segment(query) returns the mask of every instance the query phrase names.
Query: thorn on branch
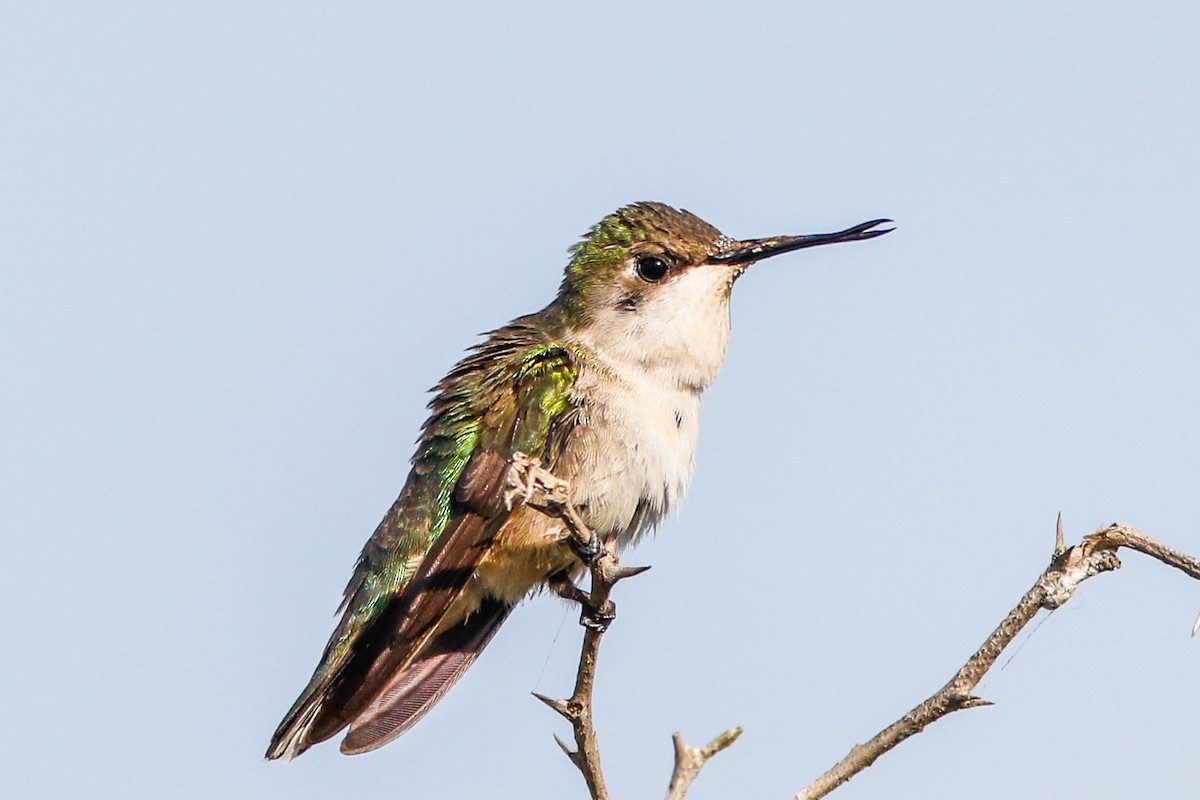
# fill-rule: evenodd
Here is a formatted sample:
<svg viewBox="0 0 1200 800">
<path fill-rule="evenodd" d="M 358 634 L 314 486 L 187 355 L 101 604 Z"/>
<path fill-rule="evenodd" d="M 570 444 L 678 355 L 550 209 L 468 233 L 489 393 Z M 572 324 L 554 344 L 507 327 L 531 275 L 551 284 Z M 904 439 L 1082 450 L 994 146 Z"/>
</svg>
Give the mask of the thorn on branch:
<svg viewBox="0 0 1200 800">
<path fill-rule="evenodd" d="M 613 578 L 613 584 L 621 580 L 639 575 L 651 569 L 651 566 L 647 565 L 646 566 L 630 567 L 620 567 L 616 572 Z"/>
<path fill-rule="evenodd" d="M 536 692 L 532 692 L 533 696 L 544 703 L 569 721 L 573 720 L 575 715 L 568 701 L 555 699 L 549 697 Z"/>
<path fill-rule="evenodd" d="M 993 706 L 994 702 L 975 696 L 968 696 L 960 703 L 959 708 L 964 709 Z"/>
<path fill-rule="evenodd" d="M 578 769 L 583 770 L 584 768 L 581 762 L 581 758 L 580 751 L 573 749 L 568 745 L 556 734 L 553 739 L 568 758 Z"/>
</svg>

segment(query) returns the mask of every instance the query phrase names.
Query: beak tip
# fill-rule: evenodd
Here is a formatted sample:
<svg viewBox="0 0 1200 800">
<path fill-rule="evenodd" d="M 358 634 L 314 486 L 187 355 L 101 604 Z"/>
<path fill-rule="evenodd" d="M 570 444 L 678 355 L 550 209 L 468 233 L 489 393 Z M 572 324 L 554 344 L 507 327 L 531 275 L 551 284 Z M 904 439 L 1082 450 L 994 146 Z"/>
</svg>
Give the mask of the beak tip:
<svg viewBox="0 0 1200 800">
<path fill-rule="evenodd" d="M 817 245 L 867 240 L 892 232 L 897 227 L 893 219 L 881 218 L 859 224 L 835 233 L 779 237 L 735 242 L 736 248 L 710 257 L 710 262 L 732 264 L 746 264 L 775 255 Z"/>
</svg>

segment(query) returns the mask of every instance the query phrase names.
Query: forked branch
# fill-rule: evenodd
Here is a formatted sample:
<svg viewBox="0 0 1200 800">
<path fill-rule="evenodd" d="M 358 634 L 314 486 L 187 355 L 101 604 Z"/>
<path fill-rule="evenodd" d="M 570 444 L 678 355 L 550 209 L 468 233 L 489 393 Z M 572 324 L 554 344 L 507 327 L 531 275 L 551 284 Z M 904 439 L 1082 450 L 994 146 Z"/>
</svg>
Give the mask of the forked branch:
<svg viewBox="0 0 1200 800">
<path fill-rule="evenodd" d="M 668 789 L 667 800 L 683 800 L 688 790 L 704 765 L 710 758 L 733 744 L 743 731 L 740 726 L 726 731 L 701 748 L 694 748 L 686 744 L 681 733 L 677 732 L 673 735 L 674 753 L 674 768 Z"/>
<path fill-rule="evenodd" d="M 1166 546 L 1130 526 L 1114 524 L 1084 538 L 1080 544 L 1067 548 L 1063 538 L 1060 514 L 1057 528 L 1056 547 L 1050 564 L 1016 606 L 944 687 L 864 744 L 856 745 L 844 759 L 796 794 L 794 800 L 814 800 L 823 797 L 875 762 L 878 758 L 933 722 L 957 710 L 987 705 L 989 701 L 973 696 L 973 690 L 1001 653 L 1042 608 L 1054 610 L 1068 601 L 1080 583 L 1097 574 L 1117 569 L 1121 565 L 1115 552 L 1122 546 L 1146 554 L 1200 581 L 1200 560 Z"/>
</svg>

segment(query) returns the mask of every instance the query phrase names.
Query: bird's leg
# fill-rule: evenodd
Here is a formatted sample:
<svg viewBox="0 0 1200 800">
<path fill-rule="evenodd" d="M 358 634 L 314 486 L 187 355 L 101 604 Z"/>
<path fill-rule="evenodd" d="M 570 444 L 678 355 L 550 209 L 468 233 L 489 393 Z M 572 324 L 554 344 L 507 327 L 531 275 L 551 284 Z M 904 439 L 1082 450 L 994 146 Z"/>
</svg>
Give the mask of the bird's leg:
<svg viewBox="0 0 1200 800">
<path fill-rule="evenodd" d="M 562 599 L 582 605 L 586 605 L 589 600 L 589 594 L 574 583 L 571 579 L 568 570 L 562 570 L 551 575 L 547 580 L 549 588 Z"/>
<path fill-rule="evenodd" d="M 602 606 L 597 606 L 592 600 L 590 594 L 574 584 L 570 578 L 568 571 L 564 570 L 553 574 L 548 580 L 549 587 L 560 597 L 571 602 L 578 603 L 581 609 L 580 624 L 604 633 L 616 616 L 616 604 L 610 600 Z"/>
<path fill-rule="evenodd" d="M 506 508 L 511 509 L 521 502 L 563 520 L 568 528 L 567 543 L 584 564 L 591 566 L 598 560 L 604 550 L 598 536 L 590 530 L 580 517 L 570 497 L 570 483 L 557 477 L 537 461 L 520 452 L 515 452 L 512 458 L 506 480 L 503 498 Z"/>
<path fill-rule="evenodd" d="M 615 618 L 616 606 L 609 598 L 609 592 L 616 581 L 644 572 L 648 567 L 621 568 L 614 554 L 608 551 L 595 533 L 587 527 L 571 500 L 569 482 L 557 477 L 538 461 L 519 452 L 513 454 L 506 479 L 503 501 L 510 510 L 520 502 L 564 521 L 568 530 L 566 542 L 592 573 L 592 591 L 586 593 L 571 581 L 567 569 L 556 573 L 548 579 L 549 586 L 560 596 L 581 605 L 580 623 L 602 634 Z"/>
</svg>

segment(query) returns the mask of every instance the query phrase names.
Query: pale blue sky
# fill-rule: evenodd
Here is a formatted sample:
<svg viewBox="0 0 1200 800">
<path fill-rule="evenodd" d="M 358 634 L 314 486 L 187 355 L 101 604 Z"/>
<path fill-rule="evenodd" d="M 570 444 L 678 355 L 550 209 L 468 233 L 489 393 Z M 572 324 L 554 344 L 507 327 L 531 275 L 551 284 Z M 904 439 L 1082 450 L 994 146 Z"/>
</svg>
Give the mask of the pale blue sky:
<svg viewBox="0 0 1200 800">
<path fill-rule="evenodd" d="M 828 231 L 886 215 L 899 230 L 876 242 L 801 252 L 757 267 L 737 285 L 730 359 L 707 400 L 696 480 L 682 514 L 626 560 L 655 570 L 619 588 L 620 617 L 605 642 L 597 695 L 599 732 L 614 797 L 660 797 L 670 769 L 672 730 L 698 743 L 737 723 L 746 735 L 705 770 L 691 797 L 784 798 L 943 683 L 1044 568 L 1060 509 L 1072 539 L 1117 519 L 1199 554 L 1200 147 L 1200 13 L 1194 3 L 741 3 L 475 4 L 414 11 L 383 3 L 10 4 L 0 15 L 0 614 L 4 635 L 0 763 L 6 795 L 25 798 L 579 797 L 583 785 L 550 738 L 567 727 L 528 694 L 568 691 L 580 633 L 563 603 L 538 597 L 516 613 L 458 688 L 409 735 L 373 755 L 346 759 L 328 744 L 285 766 L 260 760 L 270 734 L 313 668 L 356 553 L 400 488 L 429 388 L 479 333 L 550 300 L 571 242 L 613 207 L 647 198 L 684 206 L 736 237 Z M 1093 579 L 979 689 L 996 707 L 957 714 L 891 754 L 835 797 L 1194 797 L 1200 641 L 1189 638 L 1200 586 L 1132 554 L 1119 574 Z"/>
</svg>

